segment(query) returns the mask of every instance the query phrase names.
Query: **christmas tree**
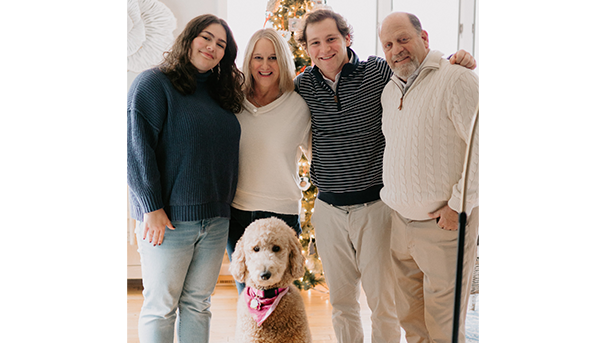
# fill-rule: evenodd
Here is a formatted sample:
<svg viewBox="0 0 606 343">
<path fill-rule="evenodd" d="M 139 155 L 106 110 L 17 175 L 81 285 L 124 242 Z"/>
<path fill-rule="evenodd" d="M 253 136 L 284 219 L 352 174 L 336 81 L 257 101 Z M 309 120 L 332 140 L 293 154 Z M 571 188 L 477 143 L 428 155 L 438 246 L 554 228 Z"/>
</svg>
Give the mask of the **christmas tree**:
<svg viewBox="0 0 606 343">
<path fill-rule="evenodd" d="M 301 208 L 300 217 L 302 232 L 299 238 L 303 249 L 303 253 L 306 259 L 305 264 L 305 274 L 303 278 L 294 282 L 299 289 L 307 290 L 316 286 L 324 282 L 324 276 L 321 260 L 317 252 L 315 237 L 315 230 L 310 220 L 312 215 L 315 201 L 318 191 L 316 187 L 310 182 L 310 165 L 308 160 L 304 156 L 299 162 L 300 187 L 303 192 L 303 196 L 301 204 Z"/>
<path fill-rule="evenodd" d="M 303 49 L 298 45 L 294 39 L 294 32 L 296 31 L 297 25 L 305 14 L 316 6 L 325 4 L 325 0 L 318 0 L 314 1 L 310 0 L 269 0 L 267 6 L 267 17 L 266 22 L 268 21 L 272 23 L 274 29 L 281 33 L 287 40 L 291 48 L 294 59 L 297 75 L 306 67 L 311 65 L 311 60 Z"/>
<path fill-rule="evenodd" d="M 300 216 L 302 233 L 299 238 L 303 249 L 303 253 L 306 259 L 305 264 L 306 271 L 303 279 L 295 280 L 295 284 L 299 289 L 308 290 L 324 283 L 324 275 L 321 261 L 317 252 L 314 228 L 310 221 L 318 189 L 310 182 L 310 163 L 304 156 L 299 162 L 300 187 L 303 193 Z M 305 14 L 316 6 L 325 4 L 325 0 L 269 0 L 266 9 L 266 23 L 269 22 L 288 42 L 293 55 L 297 74 L 304 70 L 304 68 L 311 65 L 311 60 L 303 49 L 294 41 L 294 34 L 298 25 Z"/>
</svg>

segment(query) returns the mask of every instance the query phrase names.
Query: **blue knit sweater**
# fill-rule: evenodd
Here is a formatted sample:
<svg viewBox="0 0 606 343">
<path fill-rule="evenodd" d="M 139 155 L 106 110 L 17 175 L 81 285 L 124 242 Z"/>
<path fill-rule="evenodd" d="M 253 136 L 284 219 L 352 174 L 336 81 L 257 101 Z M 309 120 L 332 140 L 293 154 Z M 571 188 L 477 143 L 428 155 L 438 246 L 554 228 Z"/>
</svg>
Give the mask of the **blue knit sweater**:
<svg viewBox="0 0 606 343">
<path fill-rule="evenodd" d="M 191 95 L 182 95 L 173 86 L 167 77 L 157 67 L 143 72 L 134 80 L 128 93 L 128 135 L 127 173 L 131 204 L 131 217 L 142 222 L 143 214 L 163 208 L 171 221 L 195 221 L 217 217 L 229 217 L 231 203 L 235 194 L 238 172 L 240 126 L 234 114 L 221 108 L 208 94 L 206 81 L 210 73 L 198 74 L 196 92 Z"/>
</svg>

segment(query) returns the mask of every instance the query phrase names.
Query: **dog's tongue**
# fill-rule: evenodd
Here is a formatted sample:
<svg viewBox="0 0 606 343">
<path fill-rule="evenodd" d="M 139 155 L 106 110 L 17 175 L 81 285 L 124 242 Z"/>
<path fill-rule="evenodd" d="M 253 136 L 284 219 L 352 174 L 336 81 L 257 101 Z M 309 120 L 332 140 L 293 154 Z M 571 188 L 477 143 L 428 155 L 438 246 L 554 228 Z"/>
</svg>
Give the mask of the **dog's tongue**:
<svg viewBox="0 0 606 343">
<path fill-rule="evenodd" d="M 264 322 L 275 309 L 283 296 L 287 293 L 289 288 L 279 288 L 276 296 L 265 298 L 263 290 L 257 290 L 250 287 L 246 287 L 243 294 L 245 298 L 249 312 L 258 325 L 259 327 Z"/>
</svg>

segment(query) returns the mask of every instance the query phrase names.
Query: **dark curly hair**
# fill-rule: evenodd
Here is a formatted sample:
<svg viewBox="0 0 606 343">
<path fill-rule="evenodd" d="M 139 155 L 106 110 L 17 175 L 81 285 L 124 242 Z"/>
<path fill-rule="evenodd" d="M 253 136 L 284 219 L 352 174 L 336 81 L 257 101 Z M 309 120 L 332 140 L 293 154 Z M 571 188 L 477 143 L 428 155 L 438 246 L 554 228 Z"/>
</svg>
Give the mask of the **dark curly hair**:
<svg viewBox="0 0 606 343">
<path fill-rule="evenodd" d="M 196 87 L 196 75 L 198 71 L 190 60 L 191 46 L 194 39 L 208 26 L 215 23 L 222 25 L 226 32 L 227 42 L 224 55 L 218 65 L 214 67 L 208 80 L 209 84 L 208 91 L 211 97 L 224 109 L 237 113 L 241 111 L 244 97 L 242 89 L 244 77 L 235 64 L 237 53 L 237 45 L 233 37 L 233 33 L 225 21 L 211 14 L 205 14 L 192 19 L 178 37 L 170 50 L 164 53 L 164 59 L 159 68 L 168 77 L 175 88 L 182 94 L 186 95 L 195 93 Z"/>
</svg>

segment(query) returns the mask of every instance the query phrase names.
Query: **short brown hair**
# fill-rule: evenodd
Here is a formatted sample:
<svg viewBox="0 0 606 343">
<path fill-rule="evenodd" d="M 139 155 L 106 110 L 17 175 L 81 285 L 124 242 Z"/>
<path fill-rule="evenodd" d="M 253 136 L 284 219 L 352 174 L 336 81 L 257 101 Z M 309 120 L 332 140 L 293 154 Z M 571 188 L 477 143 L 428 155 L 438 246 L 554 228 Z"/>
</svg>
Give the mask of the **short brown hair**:
<svg viewBox="0 0 606 343">
<path fill-rule="evenodd" d="M 295 39 L 299 45 L 306 49 L 307 47 L 307 40 L 306 29 L 309 24 L 319 22 L 329 18 L 334 20 L 341 35 L 345 38 L 349 35 L 350 37 L 350 42 L 353 43 L 353 27 L 347 23 L 346 19 L 341 15 L 333 11 L 332 9 L 324 7 L 313 10 L 309 12 L 305 15 L 301 24 L 295 35 Z"/>
</svg>

